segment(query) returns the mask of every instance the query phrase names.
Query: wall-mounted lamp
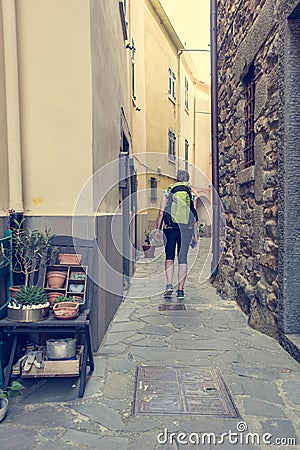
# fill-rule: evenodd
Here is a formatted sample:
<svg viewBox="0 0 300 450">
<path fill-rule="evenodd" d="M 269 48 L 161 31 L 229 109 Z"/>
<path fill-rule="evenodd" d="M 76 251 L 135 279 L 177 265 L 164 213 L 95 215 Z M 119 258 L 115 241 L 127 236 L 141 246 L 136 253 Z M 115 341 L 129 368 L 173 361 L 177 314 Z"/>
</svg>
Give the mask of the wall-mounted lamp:
<svg viewBox="0 0 300 450">
<path fill-rule="evenodd" d="M 134 109 L 137 111 L 141 111 L 141 108 L 137 107 Z"/>
</svg>

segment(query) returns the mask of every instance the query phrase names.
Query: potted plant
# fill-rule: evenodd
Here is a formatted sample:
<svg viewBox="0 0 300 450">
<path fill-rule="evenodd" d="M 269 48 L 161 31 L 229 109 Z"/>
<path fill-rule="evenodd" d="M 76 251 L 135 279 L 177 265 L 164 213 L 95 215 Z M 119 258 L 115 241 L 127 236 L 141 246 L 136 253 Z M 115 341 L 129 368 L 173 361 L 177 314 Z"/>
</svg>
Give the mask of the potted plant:
<svg viewBox="0 0 300 450">
<path fill-rule="evenodd" d="M 10 386 L 9 386 L 5 389 L 0 389 L 0 422 L 3 420 L 7 412 L 9 400 L 7 399 L 20 395 L 20 391 L 25 389 L 25 387 L 20 383 L 16 381 L 13 381 Z"/>
<path fill-rule="evenodd" d="M 62 295 L 63 294 L 59 291 L 51 291 L 47 293 L 47 298 L 50 304 L 50 306 L 52 306 L 57 298 L 58 297 Z"/>
<path fill-rule="evenodd" d="M 205 225 L 202 223 L 198 225 L 198 232 L 199 236 L 203 236 L 205 233 Z"/>
<path fill-rule="evenodd" d="M 29 279 L 31 284 L 35 284 L 31 278 L 31 275 L 39 272 L 40 268 L 45 267 L 50 261 L 52 257 L 55 258 L 59 250 L 50 243 L 53 236 L 48 228 L 46 226 L 44 233 L 37 230 L 25 230 L 23 226 L 24 224 L 24 218 L 19 222 L 15 219 L 14 222 L 15 226 L 12 233 L 12 272 L 16 275 L 22 276 L 25 286 L 29 286 Z M 14 285 L 10 290 L 14 291 Z M 20 290 L 20 286 L 17 286 L 17 290 Z"/>
<path fill-rule="evenodd" d="M 144 231 L 145 240 L 145 244 L 143 245 L 142 246 L 144 253 L 145 258 L 153 258 L 154 256 L 155 250 L 155 246 L 152 246 L 150 241 L 151 231 L 147 230 Z"/>
<path fill-rule="evenodd" d="M 80 304 L 76 298 L 74 297 L 58 296 L 60 297 L 57 297 L 53 306 L 53 312 L 56 318 L 61 319 L 71 319 L 77 317 L 79 314 L 79 308 Z"/>
<path fill-rule="evenodd" d="M 18 322 L 31 322 L 43 320 L 48 317 L 49 309 L 49 304 L 46 293 L 41 287 L 35 286 L 22 286 L 19 292 L 16 293 L 16 297 L 11 300 L 7 307 L 7 319 Z"/>
</svg>

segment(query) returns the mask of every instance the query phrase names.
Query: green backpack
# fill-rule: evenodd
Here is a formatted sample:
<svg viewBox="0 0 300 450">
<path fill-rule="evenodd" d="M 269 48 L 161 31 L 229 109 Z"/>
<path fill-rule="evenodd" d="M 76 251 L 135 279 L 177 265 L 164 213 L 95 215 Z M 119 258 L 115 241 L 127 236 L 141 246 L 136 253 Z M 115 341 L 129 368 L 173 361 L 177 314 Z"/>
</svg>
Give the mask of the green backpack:
<svg viewBox="0 0 300 450">
<path fill-rule="evenodd" d="M 164 212 L 163 217 L 163 221 L 167 227 L 172 227 L 175 225 L 186 225 L 190 226 L 194 224 L 198 219 L 198 215 L 193 202 L 191 189 L 187 183 L 178 182 L 168 187 L 168 194 L 167 203 Z"/>
</svg>

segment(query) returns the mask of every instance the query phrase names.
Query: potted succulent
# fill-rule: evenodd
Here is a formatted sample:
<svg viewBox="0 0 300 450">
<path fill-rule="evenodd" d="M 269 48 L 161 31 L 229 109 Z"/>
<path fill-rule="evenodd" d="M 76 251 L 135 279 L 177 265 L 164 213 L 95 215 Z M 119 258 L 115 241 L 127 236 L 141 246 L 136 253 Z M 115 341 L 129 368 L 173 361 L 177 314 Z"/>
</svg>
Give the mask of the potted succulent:
<svg viewBox="0 0 300 450">
<path fill-rule="evenodd" d="M 48 317 L 49 309 L 49 304 L 46 293 L 41 287 L 35 286 L 22 286 L 19 292 L 16 293 L 16 297 L 11 299 L 7 307 L 7 319 L 18 322 L 31 322 L 43 320 Z"/>
<path fill-rule="evenodd" d="M 44 233 L 37 230 L 24 230 L 24 218 L 19 222 L 14 219 L 14 228 L 12 231 L 12 271 L 15 277 L 18 276 L 23 278 L 24 285 L 28 287 L 30 279 L 30 284 L 35 284 L 31 278 L 32 275 L 39 272 L 41 267 L 45 267 L 49 263 L 52 258 L 56 257 L 59 250 L 50 243 L 53 236 L 48 228 L 46 226 Z M 15 286 L 10 287 L 12 298 L 14 296 Z M 17 291 L 20 290 L 20 286 L 17 286 Z"/>
<path fill-rule="evenodd" d="M 57 296 L 54 302 L 55 304 L 59 303 L 72 302 L 78 302 L 78 297 L 74 296 L 66 297 L 68 296 L 59 295 L 61 296 Z"/>
<path fill-rule="evenodd" d="M 155 250 L 155 246 L 152 246 L 150 241 L 151 231 L 147 230 L 144 231 L 145 240 L 145 244 L 143 245 L 142 246 L 144 253 L 145 258 L 153 258 L 154 256 Z"/>
<path fill-rule="evenodd" d="M 25 388 L 22 384 L 17 381 L 13 381 L 10 386 L 9 386 L 5 389 L 0 389 L 0 422 L 3 420 L 7 412 L 8 408 L 9 400 L 7 399 L 20 395 L 20 391 L 25 389 Z"/>
</svg>

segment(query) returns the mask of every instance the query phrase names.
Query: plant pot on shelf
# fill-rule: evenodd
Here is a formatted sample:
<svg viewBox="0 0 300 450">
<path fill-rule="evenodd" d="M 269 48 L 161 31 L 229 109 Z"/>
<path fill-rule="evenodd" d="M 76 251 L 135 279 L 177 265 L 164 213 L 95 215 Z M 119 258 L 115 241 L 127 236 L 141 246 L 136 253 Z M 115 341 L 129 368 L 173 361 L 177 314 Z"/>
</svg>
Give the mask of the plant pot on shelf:
<svg viewBox="0 0 300 450">
<path fill-rule="evenodd" d="M 144 244 L 146 245 L 142 245 L 142 246 L 144 253 L 145 258 L 153 258 L 155 253 L 155 246 L 151 246 L 150 244 Z"/>
<path fill-rule="evenodd" d="M 34 307 L 24 306 L 21 308 L 17 308 L 10 305 L 7 306 L 7 319 L 11 321 L 18 322 L 34 322 L 44 320 L 48 318 L 49 310 L 49 302 L 39 307 Z"/>
<path fill-rule="evenodd" d="M 53 308 L 53 312 L 56 318 L 59 319 L 64 319 L 64 320 L 68 319 L 72 319 L 78 316 L 79 314 L 79 303 L 77 302 L 62 302 L 54 304 Z"/>
<path fill-rule="evenodd" d="M 57 289 L 57 288 L 61 288 L 64 286 L 67 274 L 66 272 L 58 271 L 49 271 L 47 274 L 47 282 L 49 287 Z"/>
<path fill-rule="evenodd" d="M 52 291 L 47 293 L 47 298 L 50 304 L 50 306 L 53 306 L 54 302 L 55 302 L 56 298 L 62 295 L 62 293 L 58 291 Z"/>
<path fill-rule="evenodd" d="M 16 322 L 33 322 L 43 320 L 47 318 L 49 313 L 49 303 L 47 299 L 45 291 L 41 287 L 35 286 L 23 286 L 20 291 L 16 293 L 16 297 L 10 301 L 10 302 L 7 306 L 7 319 Z"/>
<path fill-rule="evenodd" d="M 82 255 L 80 254 L 66 254 L 60 253 L 58 256 L 58 258 L 59 264 L 66 265 L 81 265 L 82 259 Z"/>
<path fill-rule="evenodd" d="M 13 300 L 16 296 L 17 292 L 19 292 L 20 291 L 22 286 L 20 285 L 15 285 L 17 286 L 13 286 L 9 287 L 11 297 Z"/>
</svg>

